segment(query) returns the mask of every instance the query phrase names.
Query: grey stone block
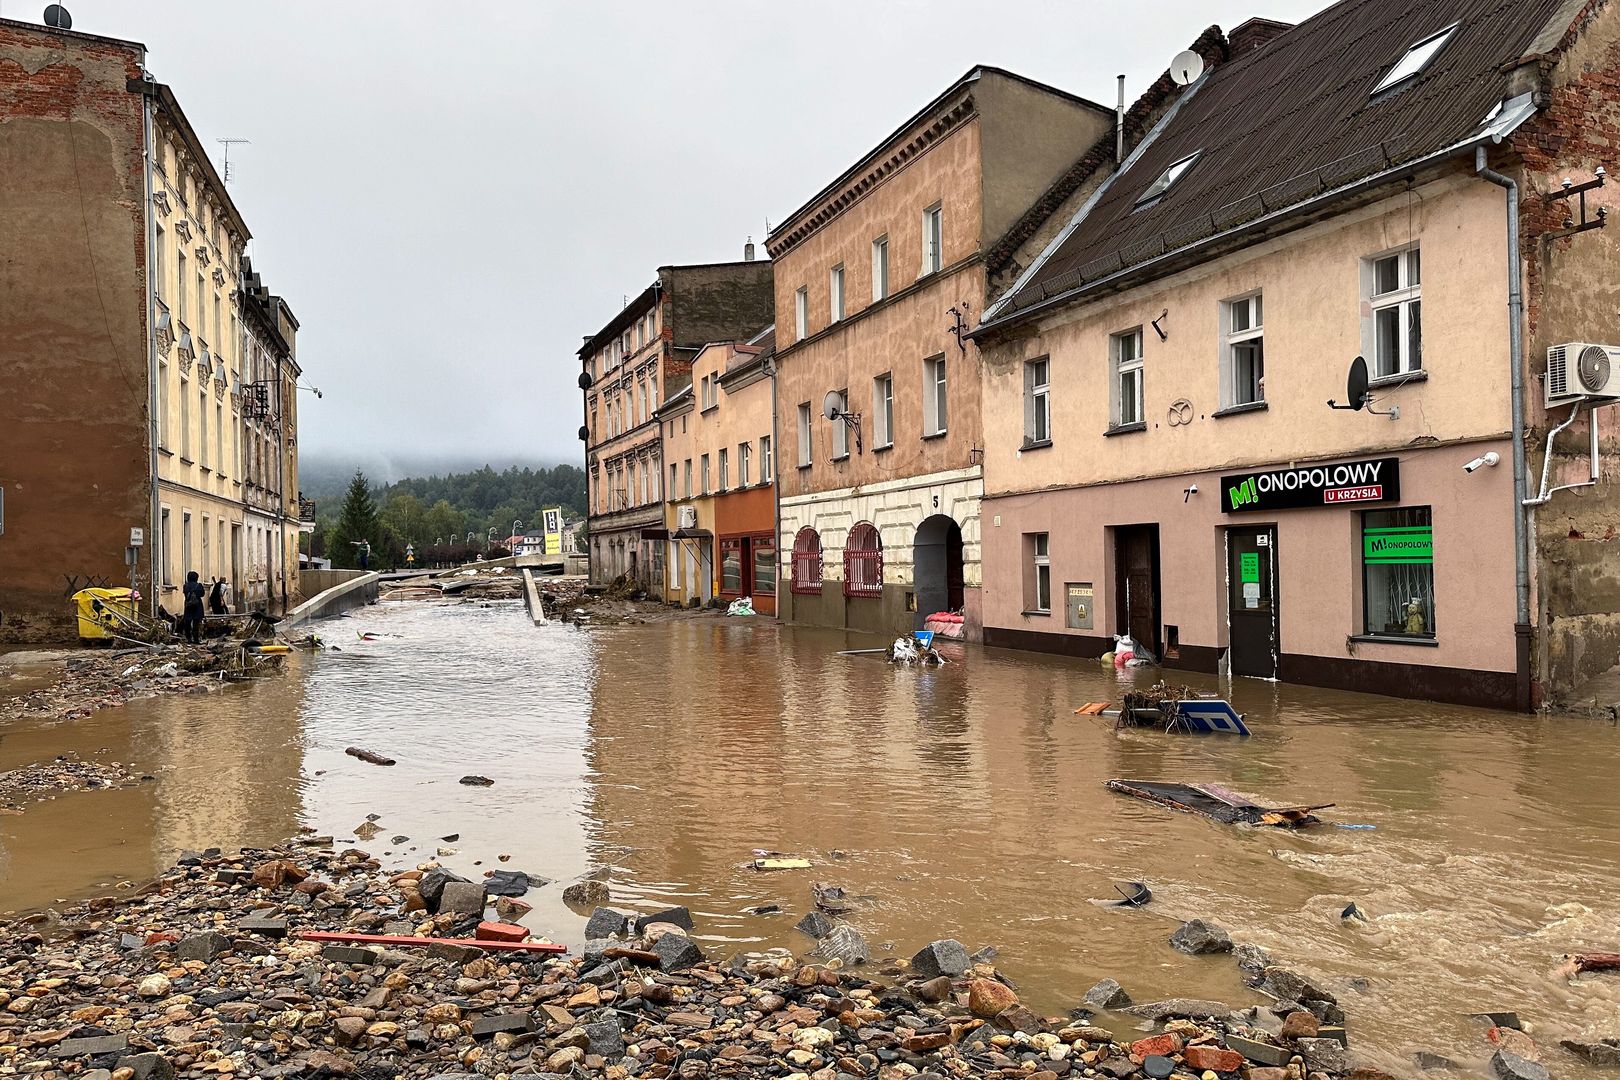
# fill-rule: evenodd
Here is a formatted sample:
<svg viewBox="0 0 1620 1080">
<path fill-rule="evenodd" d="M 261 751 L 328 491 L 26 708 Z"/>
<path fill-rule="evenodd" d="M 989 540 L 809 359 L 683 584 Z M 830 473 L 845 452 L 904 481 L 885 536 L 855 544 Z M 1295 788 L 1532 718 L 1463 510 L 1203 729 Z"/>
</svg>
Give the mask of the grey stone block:
<svg viewBox="0 0 1620 1080">
<path fill-rule="evenodd" d="M 955 939 L 941 939 L 930 943 L 912 957 L 911 966 L 913 973 L 924 978 L 932 978 L 945 975 L 955 978 L 967 971 L 971 963 L 965 947 Z"/>
</svg>

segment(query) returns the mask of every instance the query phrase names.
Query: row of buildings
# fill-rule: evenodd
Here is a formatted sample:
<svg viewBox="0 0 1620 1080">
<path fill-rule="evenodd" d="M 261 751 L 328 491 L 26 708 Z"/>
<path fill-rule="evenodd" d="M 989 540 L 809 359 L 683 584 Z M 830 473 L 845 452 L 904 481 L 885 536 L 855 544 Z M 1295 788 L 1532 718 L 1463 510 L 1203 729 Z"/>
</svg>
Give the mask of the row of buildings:
<svg viewBox="0 0 1620 1080">
<path fill-rule="evenodd" d="M 766 239 L 768 259 L 667 267 L 579 348 L 593 576 L 634 578 L 676 602 L 753 597 L 755 609 L 803 623 L 893 634 L 947 612 L 983 644 L 1097 657 L 1126 632 L 1169 667 L 1526 710 L 1620 663 L 1616 400 L 1620 398 L 1620 308 L 1606 171 L 1620 136 L 1620 5 L 1611 0 L 1343 0 L 1295 26 L 1262 19 L 1201 32 L 1158 80 L 1113 109 L 994 67 L 973 68 L 783 219 Z"/>
<path fill-rule="evenodd" d="M 186 573 L 226 581 L 234 609 L 284 610 L 299 597 L 300 521 L 297 454 L 298 321 L 286 301 L 266 287 L 245 253 L 251 232 L 172 90 L 147 71 L 145 47 L 138 43 L 0 18 L 0 351 L 0 641 L 63 640 L 75 633 L 68 598 L 79 588 L 135 586 L 149 611 L 180 612 Z"/>
</svg>

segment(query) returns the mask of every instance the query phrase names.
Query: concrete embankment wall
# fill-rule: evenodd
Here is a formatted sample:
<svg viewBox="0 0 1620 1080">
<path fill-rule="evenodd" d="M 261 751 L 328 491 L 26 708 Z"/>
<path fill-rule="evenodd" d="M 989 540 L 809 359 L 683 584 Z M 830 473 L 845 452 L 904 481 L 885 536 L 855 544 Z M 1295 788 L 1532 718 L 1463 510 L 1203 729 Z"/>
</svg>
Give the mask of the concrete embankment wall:
<svg viewBox="0 0 1620 1080">
<path fill-rule="evenodd" d="M 327 570 L 323 571 L 305 571 L 301 575 L 306 593 L 314 592 L 310 599 L 288 613 L 285 624 L 289 628 L 296 627 L 308 622 L 337 615 L 344 611 L 363 606 L 376 600 L 379 592 L 380 573 L 354 570 Z"/>
</svg>

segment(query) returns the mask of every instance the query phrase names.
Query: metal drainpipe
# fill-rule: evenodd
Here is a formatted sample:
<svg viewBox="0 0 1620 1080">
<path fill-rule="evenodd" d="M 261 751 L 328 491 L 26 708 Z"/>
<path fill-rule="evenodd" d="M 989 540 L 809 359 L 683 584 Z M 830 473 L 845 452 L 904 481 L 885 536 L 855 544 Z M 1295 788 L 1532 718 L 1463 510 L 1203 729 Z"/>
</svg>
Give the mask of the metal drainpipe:
<svg viewBox="0 0 1620 1080">
<path fill-rule="evenodd" d="M 1526 453 L 1524 429 L 1522 318 L 1523 314 L 1522 274 L 1520 248 L 1519 187 L 1513 179 L 1488 167 L 1485 146 L 1476 147 L 1476 175 L 1505 189 L 1507 201 L 1506 223 L 1508 251 L 1508 312 L 1510 323 L 1510 375 L 1515 563 L 1517 707 L 1527 713 L 1531 707 L 1530 647 L 1533 630 L 1529 610 L 1529 539 L 1526 515 Z"/>
<path fill-rule="evenodd" d="M 774 524 L 775 536 L 774 540 L 775 558 L 777 563 L 774 588 L 775 616 L 779 623 L 783 618 L 781 598 L 781 503 L 779 473 L 774 459 L 778 448 L 778 372 L 776 360 L 773 354 L 766 362 L 771 382 L 772 406 L 771 466 L 772 476 Z"/>
<path fill-rule="evenodd" d="M 150 500 L 147 550 L 149 554 L 149 612 L 156 619 L 159 602 L 161 560 L 167 557 L 162 548 L 164 541 L 161 531 L 161 506 L 159 484 L 159 443 L 160 421 L 158 414 L 159 395 L 157 381 L 159 374 L 156 349 L 155 320 L 155 284 L 152 278 L 152 260 L 156 242 L 152 153 L 154 140 L 151 99 L 143 95 L 141 101 L 143 115 L 144 199 L 143 210 L 146 220 L 146 311 L 148 378 Z M 150 78 L 144 67 L 144 51 L 141 58 L 142 78 Z"/>
</svg>

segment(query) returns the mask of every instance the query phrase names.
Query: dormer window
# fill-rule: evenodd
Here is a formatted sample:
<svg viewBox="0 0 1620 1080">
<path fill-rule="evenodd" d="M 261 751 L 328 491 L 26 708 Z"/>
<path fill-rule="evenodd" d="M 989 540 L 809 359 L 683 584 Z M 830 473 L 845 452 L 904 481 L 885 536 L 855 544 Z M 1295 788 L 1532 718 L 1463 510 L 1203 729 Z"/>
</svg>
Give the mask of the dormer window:
<svg viewBox="0 0 1620 1080">
<path fill-rule="evenodd" d="M 1423 71 L 1455 32 L 1458 24 L 1454 24 L 1412 45 L 1405 54 L 1385 75 L 1372 92 L 1374 96 L 1396 87 L 1415 77 Z"/>
<path fill-rule="evenodd" d="M 1157 201 L 1191 168 L 1202 152 L 1198 151 L 1171 164 L 1159 176 L 1143 193 L 1136 202 L 1135 208 L 1140 209 Z"/>
</svg>

